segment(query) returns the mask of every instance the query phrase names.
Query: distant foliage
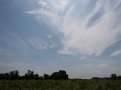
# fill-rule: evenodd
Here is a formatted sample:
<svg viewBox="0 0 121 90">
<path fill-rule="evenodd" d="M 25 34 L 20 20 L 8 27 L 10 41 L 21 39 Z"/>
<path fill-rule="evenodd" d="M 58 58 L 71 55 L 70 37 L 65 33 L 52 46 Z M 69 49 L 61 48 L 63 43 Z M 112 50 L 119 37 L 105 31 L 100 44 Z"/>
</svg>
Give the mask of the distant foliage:
<svg viewBox="0 0 121 90">
<path fill-rule="evenodd" d="M 24 74 L 26 75 L 21 76 L 19 75 L 19 71 L 15 70 L 16 71 L 11 71 L 8 73 L 0 73 L 0 80 L 11 80 L 24 79 L 28 80 L 32 79 L 37 80 L 41 80 L 46 79 L 44 80 L 51 79 L 68 79 L 68 74 L 67 76 L 66 71 L 62 70 L 59 70 L 59 72 L 55 72 L 50 75 L 46 74 L 42 75 L 44 76 L 38 76 L 40 75 L 36 73 L 35 75 L 34 71 L 29 70 Z"/>
<path fill-rule="evenodd" d="M 111 79 L 117 79 L 118 78 L 116 74 L 111 74 Z"/>
<path fill-rule="evenodd" d="M 10 79 L 14 80 L 19 79 L 19 71 L 16 70 L 14 71 L 9 72 L 10 78 Z"/>
<path fill-rule="evenodd" d="M 28 80 L 32 79 L 33 80 L 46 80 L 50 79 L 55 80 L 65 80 L 69 79 L 69 77 L 65 70 L 60 70 L 57 72 L 53 72 L 50 76 L 49 74 L 45 74 L 42 76 L 38 75 L 40 74 L 34 73 L 34 71 L 30 70 L 27 71 L 23 76 L 19 75 L 19 71 L 17 70 L 14 71 L 11 71 L 7 73 L 0 73 L 0 80 L 19 80 L 23 79 Z M 104 78 L 98 77 L 93 77 L 92 80 L 103 80 L 101 79 L 106 80 L 104 79 L 118 80 L 120 79 L 121 81 L 121 76 L 117 76 L 116 74 L 111 74 L 111 76 L 109 77 L 102 77 Z"/>
<path fill-rule="evenodd" d="M 109 81 L 109 79 L 114 80 L 121 80 L 121 76 L 117 76 L 116 74 L 111 74 L 110 77 L 102 77 L 104 78 L 96 77 L 91 78 L 94 80 L 104 79 L 108 79 Z"/>
<path fill-rule="evenodd" d="M 44 74 L 44 79 L 50 79 L 50 75 L 46 74 Z"/>
<path fill-rule="evenodd" d="M 56 72 L 52 73 L 51 78 L 52 79 L 68 79 L 68 74 L 67 76 L 66 71 L 62 70 L 59 70 L 59 72 Z"/>
<path fill-rule="evenodd" d="M 15 70 L 16 71 L 11 71 L 8 73 L 1 73 L 0 75 L 0 79 L 10 80 L 14 80 L 19 79 L 20 75 L 19 77 L 19 71 Z"/>
</svg>

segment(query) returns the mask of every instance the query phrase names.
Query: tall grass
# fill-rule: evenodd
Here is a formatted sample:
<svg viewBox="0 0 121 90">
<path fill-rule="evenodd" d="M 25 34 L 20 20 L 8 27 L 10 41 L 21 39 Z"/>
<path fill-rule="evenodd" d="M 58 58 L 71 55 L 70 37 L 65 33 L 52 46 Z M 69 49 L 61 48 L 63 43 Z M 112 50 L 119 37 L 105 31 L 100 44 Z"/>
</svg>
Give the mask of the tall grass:
<svg viewBox="0 0 121 90">
<path fill-rule="evenodd" d="M 14 81 L 10 80 L 1 80 L 0 83 L 0 90 L 121 90 L 121 80 L 12 80 Z"/>
</svg>

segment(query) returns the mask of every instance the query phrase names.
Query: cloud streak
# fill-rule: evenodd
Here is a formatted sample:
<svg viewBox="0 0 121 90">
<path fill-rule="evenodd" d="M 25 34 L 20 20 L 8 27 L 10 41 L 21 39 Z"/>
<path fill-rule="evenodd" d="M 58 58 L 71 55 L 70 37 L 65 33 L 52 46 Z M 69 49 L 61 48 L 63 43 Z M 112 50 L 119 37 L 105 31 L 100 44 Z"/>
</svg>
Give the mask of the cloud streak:
<svg viewBox="0 0 121 90">
<path fill-rule="evenodd" d="M 115 57 L 116 56 L 121 56 L 121 49 L 120 49 L 116 51 L 115 51 L 110 55 L 113 56 Z"/>
<path fill-rule="evenodd" d="M 29 44 L 30 45 L 36 49 L 39 50 L 45 50 L 55 48 L 57 45 L 53 43 L 49 43 L 41 39 L 37 38 L 31 38 L 27 39 L 27 40 Z"/>
<path fill-rule="evenodd" d="M 95 55 L 97 56 L 102 55 L 102 54 L 106 49 L 120 40 L 121 32 L 120 27 L 121 29 L 121 19 L 120 17 L 121 13 L 120 8 L 121 10 L 121 0 L 113 1 L 115 0 L 93 0 L 95 1 L 89 0 L 76 0 L 78 1 L 70 0 L 51 0 L 53 1 L 45 0 L 37 0 L 38 3 L 41 7 L 35 10 L 27 11 L 28 14 L 31 14 L 37 17 L 37 18 L 41 18 L 41 20 L 45 20 L 46 22 L 47 23 L 57 27 L 59 32 L 63 34 L 63 36 L 61 39 L 62 46 L 60 50 L 58 52 L 62 54 L 68 54 L 91 55 Z"/>
<path fill-rule="evenodd" d="M 33 10 L 27 11 L 26 13 L 33 15 L 35 15 L 36 18 L 41 21 L 42 20 L 49 24 L 51 23 L 52 24 L 55 26 L 58 26 L 60 24 L 62 17 L 62 15 L 61 15 L 65 9 L 68 5 L 69 4 L 69 0 L 50 0 L 52 1 L 48 0 L 37 0 L 35 1 L 39 4 L 36 5 L 39 7 Z M 48 22 L 49 20 L 49 23 Z"/>
</svg>

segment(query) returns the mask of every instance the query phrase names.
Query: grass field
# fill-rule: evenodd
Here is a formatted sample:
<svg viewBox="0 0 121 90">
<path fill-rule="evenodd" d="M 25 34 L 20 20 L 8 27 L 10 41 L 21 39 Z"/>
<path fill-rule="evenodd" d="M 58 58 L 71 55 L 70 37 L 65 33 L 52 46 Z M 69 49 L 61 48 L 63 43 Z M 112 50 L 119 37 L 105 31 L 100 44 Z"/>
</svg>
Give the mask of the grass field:
<svg viewBox="0 0 121 90">
<path fill-rule="evenodd" d="M 0 83 L 0 90 L 121 90 L 121 80 L 14 80 L 16 81 L 12 80 L 14 81 L 10 80 L 12 81 L 7 80 L 9 81 L 5 80 L 1 80 Z"/>
</svg>

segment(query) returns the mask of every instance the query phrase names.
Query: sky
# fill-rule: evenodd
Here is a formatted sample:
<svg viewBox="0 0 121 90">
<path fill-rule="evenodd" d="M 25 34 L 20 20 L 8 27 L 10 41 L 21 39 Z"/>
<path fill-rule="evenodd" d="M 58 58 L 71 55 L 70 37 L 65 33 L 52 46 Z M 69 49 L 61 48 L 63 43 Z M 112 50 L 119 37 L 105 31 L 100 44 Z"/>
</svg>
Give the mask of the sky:
<svg viewBox="0 0 121 90">
<path fill-rule="evenodd" d="M 121 16 L 121 0 L 0 0 L 0 72 L 8 72 L 12 70 L 19 70 L 21 75 L 28 71 L 26 70 L 31 70 L 42 75 L 45 73 L 50 74 L 53 72 L 60 70 L 66 70 L 66 71 L 70 78 L 80 78 L 103 77 L 109 77 L 112 73 L 116 73 L 117 75 L 121 75 Z"/>
</svg>

